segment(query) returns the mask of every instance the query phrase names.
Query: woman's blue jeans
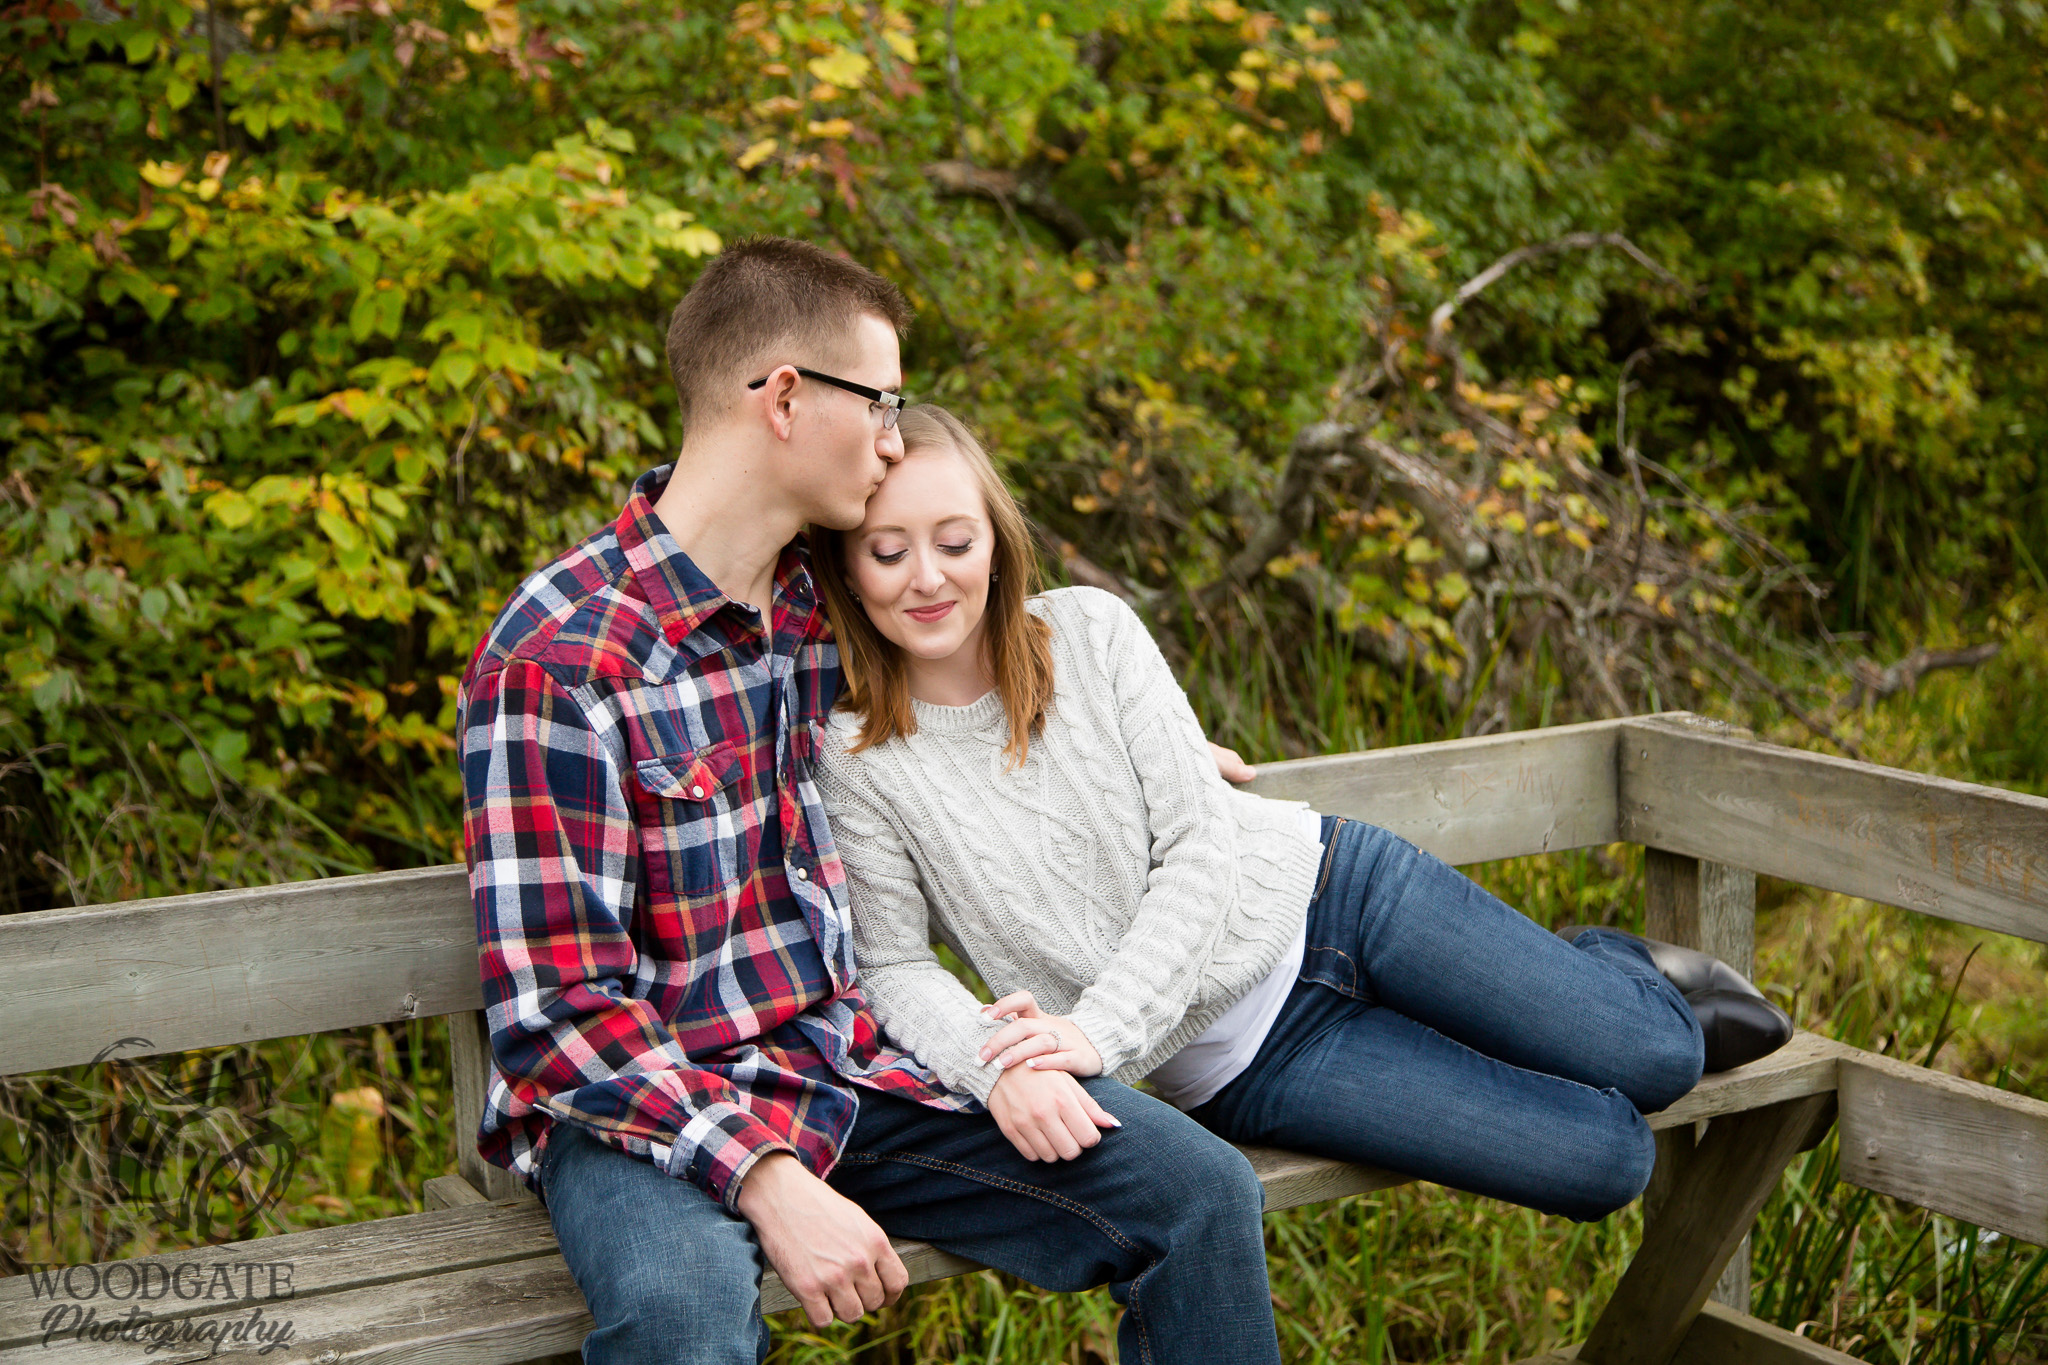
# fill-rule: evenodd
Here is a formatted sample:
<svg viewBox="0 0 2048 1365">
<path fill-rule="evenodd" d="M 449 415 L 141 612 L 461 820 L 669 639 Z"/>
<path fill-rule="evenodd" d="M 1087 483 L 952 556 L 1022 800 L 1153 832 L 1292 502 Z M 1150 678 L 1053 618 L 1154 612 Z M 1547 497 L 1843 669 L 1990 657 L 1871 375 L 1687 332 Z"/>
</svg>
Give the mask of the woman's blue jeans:
<svg viewBox="0 0 2048 1365">
<path fill-rule="evenodd" d="M 829 1182 L 893 1235 L 917 1238 L 1050 1289 L 1074 1290 L 1106 1283 L 1125 1310 L 1119 1328 L 1119 1358 L 1128 1365 L 1279 1365 L 1262 1231 L 1263 1190 L 1246 1157 L 1168 1104 L 1105 1077 L 1082 1082 L 1101 1105 L 1123 1122 L 1073 1161 L 1031 1163 L 1017 1152 L 988 1115 L 935 1110 L 897 1096 L 861 1090 L 858 1120 Z M 753 1229 L 701 1188 L 619 1151 L 572 1125 L 556 1124 L 543 1150 L 540 1175 L 557 1241 L 596 1322 L 581 1347 L 584 1365 L 742 1365 L 768 1353 L 769 1336 L 760 1314 L 761 1256 Z"/>
<path fill-rule="evenodd" d="M 1631 937 L 1594 928 L 1566 944 L 1460 873 L 1377 826 L 1326 815 L 1324 859 L 1308 917 L 1306 951 L 1298 980 L 1251 1066 L 1190 1116 L 1230 1141 L 1290 1148 L 1372 1165 L 1583 1221 L 1600 1218 L 1639 1196 L 1651 1174 L 1655 1146 L 1642 1114 L 1665 1108 L 1698 1083 L 1703 1063 L 1703 1035 L 1689 1006 Z"/>
</svg>

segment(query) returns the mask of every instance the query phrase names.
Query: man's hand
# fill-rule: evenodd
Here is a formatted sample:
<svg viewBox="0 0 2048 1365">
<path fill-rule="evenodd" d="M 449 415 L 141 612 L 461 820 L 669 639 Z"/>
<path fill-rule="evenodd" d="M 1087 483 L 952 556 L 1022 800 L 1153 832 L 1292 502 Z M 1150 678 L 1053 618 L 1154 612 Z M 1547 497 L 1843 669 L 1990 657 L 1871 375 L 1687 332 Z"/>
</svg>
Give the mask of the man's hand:
<svg viewBox="0 0 2048 1365">
<path fill-rule="evenodd" d="M 1002 1073 L 988 1099 L 988 1108 L 1002 1132 L 1028 1161 L 1072 1160 L 1099 1141 L 1101 1128 L 1120 1127 L 1121 1123 L 1100 1106 L 1070 1073 L 1016 1066 Z"/>
<path fill-rule="evenodd" d="M 826 1184 L 789 1153 L 778 1151 L 761 1158 L 746 1174 L 738 1202 L 739 1212 L 753 1225 L 765 1257 L 800 1304 L 813 1327 L 822 1330 L 836 1317 L 851 1324 L 867 1312 L 895 1302 L 908 1284 L 908 1273 L 880 1227 L 859 1207 Z"/>
<path fill-rule="evenodd" d="M 1220 773 L 1227 782 L 1234 783 L 1248 782 L 1256 776 L 1256 770 L 1245 762 L 1236 751 L 1210 742 L 1209 749 Z"/>
</svg>

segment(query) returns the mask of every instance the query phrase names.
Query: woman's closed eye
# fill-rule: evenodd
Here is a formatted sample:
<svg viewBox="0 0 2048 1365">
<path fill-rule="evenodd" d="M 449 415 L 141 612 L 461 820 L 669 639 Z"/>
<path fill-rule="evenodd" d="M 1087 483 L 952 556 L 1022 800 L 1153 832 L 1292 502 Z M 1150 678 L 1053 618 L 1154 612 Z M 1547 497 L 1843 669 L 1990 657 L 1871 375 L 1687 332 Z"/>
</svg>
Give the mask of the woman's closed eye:
<svg viewBox="0 0 2048 1365">
<path fill-rule="evenodd" d="M 891 552 L 871 552 L 871 557 L 884 566 L 892 566 L 902 561 L 908 552 L 907 548 Z M 942 544 L 936 547 L 944 553 L 955 556 L 963 555 L 973 549 L 973 541 L 955 545 Z"/>
</svg>

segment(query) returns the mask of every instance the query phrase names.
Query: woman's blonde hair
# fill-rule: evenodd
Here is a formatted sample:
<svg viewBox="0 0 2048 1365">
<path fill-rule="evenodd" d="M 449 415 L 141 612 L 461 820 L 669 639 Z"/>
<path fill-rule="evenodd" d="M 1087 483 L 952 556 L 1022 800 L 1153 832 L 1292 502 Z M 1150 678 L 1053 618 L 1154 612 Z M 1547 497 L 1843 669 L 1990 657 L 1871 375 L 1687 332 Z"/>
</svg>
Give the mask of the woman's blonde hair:
<svg viewBox="0 0 2048 1365">
<path fill-rule="evenodd" d="M 903 409 L 898 422 L 906 455 L 925 450 L 951 450 L 969 466 L 983 498 L 994 538 L 983 638 L 987 662 L 1008 718 L 1011 739 L 1004 751 L 1011 767 L 1022 765 L 1053 697 L 1053 669 L 1049 625 L 1024 607 L 1027 599 L 1041 590 L 1039 567 L 1027 518 L 979 440 L 961 419 L 939 406 L 922 403 Z M 841 706 L 858 714 L 863 726 L 852 753 L 916 731 L 902 649 L 880 633 L 854 597 L 847 579 L 846 532 L 813 528 L 813 572 L 820 584 L 846 679 Z"/>
</svg>

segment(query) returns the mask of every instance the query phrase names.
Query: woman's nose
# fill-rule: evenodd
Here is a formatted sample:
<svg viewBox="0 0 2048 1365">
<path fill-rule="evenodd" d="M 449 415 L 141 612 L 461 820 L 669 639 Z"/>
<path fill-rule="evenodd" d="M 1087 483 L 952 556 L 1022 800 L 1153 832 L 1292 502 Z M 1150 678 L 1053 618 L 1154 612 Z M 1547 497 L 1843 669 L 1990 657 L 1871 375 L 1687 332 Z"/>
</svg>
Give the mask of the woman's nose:
<svg viewBox="0 0 2048 1365">
<path fill-rule="evenodd" d="M 914 590 L 925 595 L 935 595 L 944 584 L 944 573 L 934 557 L 927 553 L 917 556 L 911 584 Z"/>
</svg>

